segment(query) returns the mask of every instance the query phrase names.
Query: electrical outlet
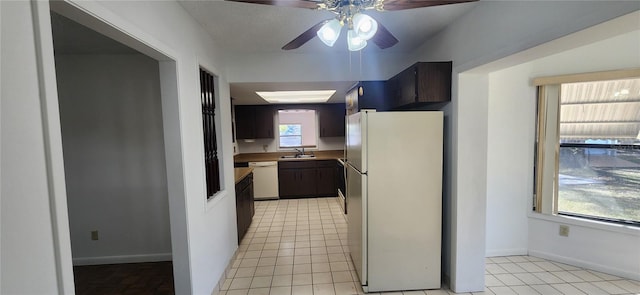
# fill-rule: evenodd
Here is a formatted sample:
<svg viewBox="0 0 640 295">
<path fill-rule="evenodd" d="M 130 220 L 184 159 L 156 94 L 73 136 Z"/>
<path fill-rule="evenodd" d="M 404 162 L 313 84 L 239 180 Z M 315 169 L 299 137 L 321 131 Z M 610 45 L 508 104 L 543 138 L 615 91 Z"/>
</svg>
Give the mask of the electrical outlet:
<svg viewBox="0 0 640 295">
<path fill-rule="evenodd" d="M 564 237 L 568 237 L 569 235 L 569 226 L 565 225 L 560 225 L 559 228 L 559 235 Z"/>
<path fill-rule="evenodd" d="M 99 237 L 98 232 L 96 229 L 95 231 L 91 231 L 91 240 L 99 240 Z"/>
</svg>

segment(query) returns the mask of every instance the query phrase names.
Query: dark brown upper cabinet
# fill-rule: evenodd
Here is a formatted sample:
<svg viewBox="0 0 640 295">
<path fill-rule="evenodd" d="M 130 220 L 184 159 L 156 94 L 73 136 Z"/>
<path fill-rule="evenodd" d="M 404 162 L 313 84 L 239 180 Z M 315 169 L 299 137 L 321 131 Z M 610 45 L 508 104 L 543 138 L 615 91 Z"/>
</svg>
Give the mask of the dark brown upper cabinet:
<svg viewBox="0 0 640 295">
<path fill-rule="evenodd" d="M 329 104 L 325 105 L 318 106 L 319 126 L 319 137 L 341 137 L 345 136 L 345 118 L 346 112 L 344 104 Z"/>
<path fill-rule="evenodd" d="M 270 138 L 274 138 L 274 113 L 275 109 L 271 106 L 253 105 L 237 105 L 235 108 L 236 139 L 251 139 Z"/>
<path fill-rule="evenodd" d="M 419 62 L 411 66 L 398 74 L 387 81 L 386 88 L 390 109 L 400 109 L 414 106 L 425 103 L 430 103 L 449 102 L 451 99 L 451 86 L 452 62 Z"/>
</svg>

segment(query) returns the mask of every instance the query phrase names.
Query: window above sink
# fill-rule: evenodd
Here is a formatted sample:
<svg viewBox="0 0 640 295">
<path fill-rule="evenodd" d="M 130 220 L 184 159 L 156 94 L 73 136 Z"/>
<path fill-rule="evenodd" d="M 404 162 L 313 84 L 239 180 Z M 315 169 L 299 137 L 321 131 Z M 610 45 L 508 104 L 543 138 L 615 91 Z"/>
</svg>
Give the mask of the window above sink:
<svg viewBox="0 0 640 295">
<path fill-rule="evenodd" d="M 309 109 L 292 109 L 290 110 L 278 110 L 278 148 L 282 150 L 300 148 L 317 148 L 317 124 L 316 111 Z"/>
</svg>

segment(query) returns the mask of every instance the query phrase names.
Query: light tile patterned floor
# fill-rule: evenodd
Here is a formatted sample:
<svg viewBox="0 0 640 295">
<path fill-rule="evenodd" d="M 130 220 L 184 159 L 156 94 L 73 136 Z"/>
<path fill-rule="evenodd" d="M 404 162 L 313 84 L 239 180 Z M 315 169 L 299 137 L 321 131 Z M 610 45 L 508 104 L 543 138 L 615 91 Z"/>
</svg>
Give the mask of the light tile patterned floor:
<svg viewBox="0 0 640 295">
<path fill-rule="evenodd" d="M 238 254 L 222 287 L 221 295 L 342 295 L 363 294 L 348 253 L 346 220 L 335 198 L 313 198 L 290 200 L 260 201 L 255 203 L 256 212 L 252 224 L 238 249 Z M 545 295 L 560 294 L 572 295 L 585 294 L 640 294 L 640 282 L 622 279 L 618 277 L 529 256 L 487 257 L 486 264 L 486 291 L 472 294 L 541 294 Z M 442 295 L 455 294 L 446 289 L 436 290 L 382 293 L 402 295 Z"/>
</svg>

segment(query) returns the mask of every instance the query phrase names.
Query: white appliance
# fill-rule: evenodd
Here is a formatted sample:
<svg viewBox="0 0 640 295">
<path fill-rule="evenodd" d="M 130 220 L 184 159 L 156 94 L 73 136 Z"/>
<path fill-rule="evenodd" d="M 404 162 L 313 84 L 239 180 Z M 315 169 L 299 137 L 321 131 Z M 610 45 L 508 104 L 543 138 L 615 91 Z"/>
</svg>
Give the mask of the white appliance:
<svg viewBox="0 0 640 295">
<path fill-rule="evenodd" d="M 345 163 L 344 159 L 339 159 L 337 160 L 338 164 L 337 175 L 338 173 L 337 182 L 338 182 L 337 199 L 338 202 L 341 207 L 343 213 L 347 214 L 346 207 L 346 186 L 345 167 Z"/>
<path fill-rule="evenodd" d="M 267 162 L 249 162 L 248 165 L 253 168 L 254 195 L 254 199 L 258 200 L 273 199 L 279 199 L 278 178 L 278 170 L 277 161 L 271 161 Z"/>
<path fill-rule="evenodd" d="M 442 151 L 443 147 L 443 112 L 379 112 L 364 110 L 348 116 L 346 146 L 347 167 L 348 241 L 351 256 L 363 288 L 367 292 L 433 289 L 439 289 L 441 282 Z"/>
</svg>

